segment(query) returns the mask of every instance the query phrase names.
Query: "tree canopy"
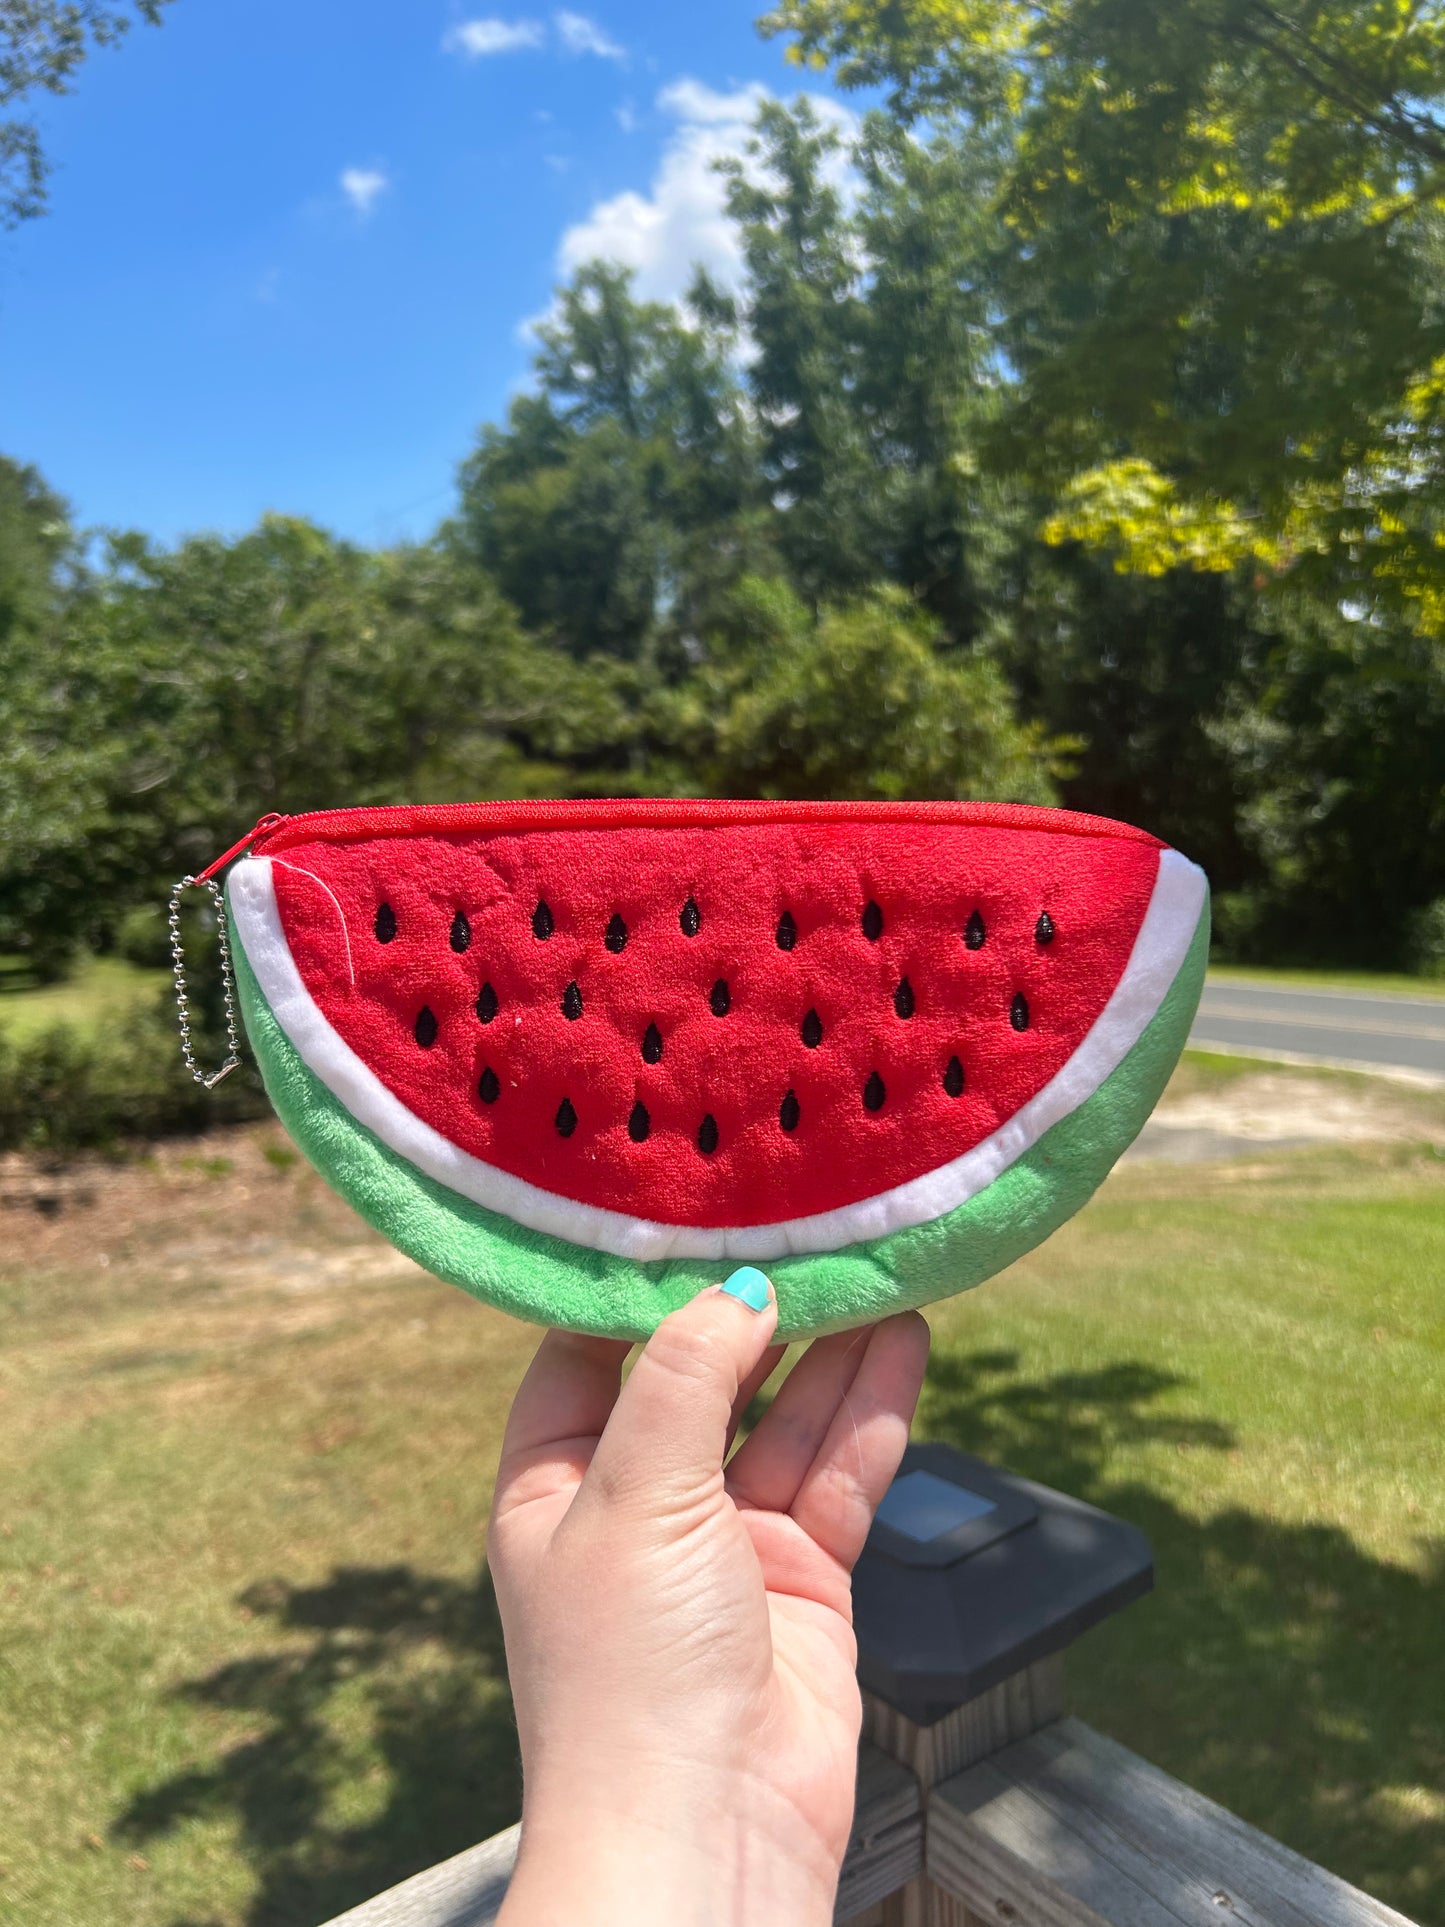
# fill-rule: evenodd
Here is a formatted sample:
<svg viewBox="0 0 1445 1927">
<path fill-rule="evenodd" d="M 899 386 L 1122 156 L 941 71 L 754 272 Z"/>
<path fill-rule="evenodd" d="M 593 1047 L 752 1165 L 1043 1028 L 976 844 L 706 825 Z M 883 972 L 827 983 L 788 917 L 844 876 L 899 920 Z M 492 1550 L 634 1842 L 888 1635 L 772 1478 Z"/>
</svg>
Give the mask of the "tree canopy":
<svg viewBox="0 0 1445 1927">
<path fill-rule="evenodd" d="M 0 0 L 0 226 L 13 226 L 45 211 L 48 168 L 35 119 L 24 114 L 7 112 L 34 93 L 64 94 L 72 89 L 76 72 L 92 48 L 114 45 L 137 18 L 158 25 L 165 0 L 122 0 L 122 4 L 107 4 L 107 0 Z"/>
<path fill-rule="evenodd" d="M 1355 569 L 1374 597 L 1433 612 L 1440 596 L 1440 406 L 1445 347 L 1436 271 L 1445 170 L 1445 22 L 1439 8 L 1386 0 L 1199 0 L 1173 7 L 1126 0 L 781 0 L 763 27 L 790 36 L 797 58 L 832 63 L 844 83 L 883 86 L 903 122 L 965 120 L 1004 150 L 989 208 L 1002 317 L 998 344 L 1019 379 L 1003 421 L 1006 466 L 1026 471 L 1059 498 L 1049 533 L 1111 546 L 1127 567 L 1156 573 L 1179 564 L 1225 572 L 1243 561 L 1285 570 L 1307 552 Z"/>
</svg>

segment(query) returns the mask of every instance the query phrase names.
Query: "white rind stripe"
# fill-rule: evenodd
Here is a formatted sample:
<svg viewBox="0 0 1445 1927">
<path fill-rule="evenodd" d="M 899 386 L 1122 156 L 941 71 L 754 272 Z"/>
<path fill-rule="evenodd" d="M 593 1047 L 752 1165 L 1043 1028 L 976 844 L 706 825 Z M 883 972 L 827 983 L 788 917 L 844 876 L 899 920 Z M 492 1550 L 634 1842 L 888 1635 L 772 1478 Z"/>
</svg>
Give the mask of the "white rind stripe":
<svg viewBox="0 0 1445 1927">
<path fill-rule="evenodd" d="M 231 909 L 239 937 L 263 995 L 303 1062 L 348 1111 L 388 1147 L 447 1188 L 530 1229 L 621 1257 L 649 1263 L 674 1258 L 761 1260 L 834 1250 L 935 1220 L 976 1196 L 1031 1148 L 1049 1128 L 1083 1104 L 1125 1058 L 1152 1019 L 1185 960 L 1203 908 L 1206 888 L 1203 872 L 1175 851 L 1166 850 L 1129 963 L 1104 1009 L 1076 1052 L 1044 1089 L 980 1144 L 951 1162 L 883 1193 L 825 1213 L 748 1227 L 692 1227 L 647 1220 L 553 1194 L 481 1160 L 452 1143 L 405 1107 L 326 1020 L 301 979 L 281 925 L 270 860 L 252 857 L 235 866 L 228 883 Z"/>
</svg>

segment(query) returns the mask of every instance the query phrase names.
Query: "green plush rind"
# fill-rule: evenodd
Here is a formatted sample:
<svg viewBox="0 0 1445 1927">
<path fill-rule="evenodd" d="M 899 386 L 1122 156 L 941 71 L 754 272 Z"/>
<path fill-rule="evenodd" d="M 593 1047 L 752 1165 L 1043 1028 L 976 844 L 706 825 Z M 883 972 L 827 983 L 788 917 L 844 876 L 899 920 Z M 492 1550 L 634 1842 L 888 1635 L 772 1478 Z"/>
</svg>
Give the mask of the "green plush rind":
<svg viewBox="0 0 1445 1927">
<path fill-rule="evenodd" d="M 285 1127 L 320 1173 L 376 1229 L 426 1270 L 525 1320 L 614 1337 L 644 1340 L 664 1316 L 730 1269 L 728 1262 L 692 1259 L 638 1263 L 527 1229 L 444 1187 L 401 1158 L 347 1112 L 305 1065 L 268 1006 L 238 939 L 233 945 L 241 1009 L 269 1096 Z M 780 1337 L 792 1339 L 858 1325 L 971 1288 L 1014 1262 L 1081 1208 L 1145 1123 L 1183 1050 L 1203 986 L 1211 922 L 1207 900 L 1189 950 L 1168 993 L 1133 1049 L 1090 1098 L 1054 1126 L 986 1189 L 942 1218 L 843 1250 L 775 1259 L 765 1266 L 778 1292 Z"/>
</svg>

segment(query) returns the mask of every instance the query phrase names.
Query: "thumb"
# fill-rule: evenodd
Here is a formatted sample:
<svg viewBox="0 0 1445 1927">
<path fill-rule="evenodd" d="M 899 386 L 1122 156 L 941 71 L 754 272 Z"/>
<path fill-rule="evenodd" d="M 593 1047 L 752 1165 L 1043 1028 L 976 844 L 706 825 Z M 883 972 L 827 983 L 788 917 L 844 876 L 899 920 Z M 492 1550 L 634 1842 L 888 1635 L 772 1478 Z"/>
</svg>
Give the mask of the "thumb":
<svg viewBox="0 0 1445 1927">
<path fill-rule="evenodd" d="M 680 1497 L 718 1476 L 727 1447 L 732 1409 L 741 1385 L 762 1359 L 777 1324 L 776 1297 L 766 1275 L 750 1266 L 734 1272 L 723 1284 L 709 1287 L 662 1322 L 638 1358 L 607 1423 L 583 1484 L 615 1496 Z"/>
</svg>

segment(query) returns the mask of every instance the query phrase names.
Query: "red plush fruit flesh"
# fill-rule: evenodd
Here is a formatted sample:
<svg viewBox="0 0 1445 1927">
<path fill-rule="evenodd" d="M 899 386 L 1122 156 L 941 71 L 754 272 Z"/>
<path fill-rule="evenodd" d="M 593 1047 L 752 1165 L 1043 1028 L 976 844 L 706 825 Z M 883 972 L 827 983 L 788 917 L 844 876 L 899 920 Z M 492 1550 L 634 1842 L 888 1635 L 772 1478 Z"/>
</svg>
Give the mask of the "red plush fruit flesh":
<svg viewBox="0 0 1445 1927">
<path fill-rule="evenodd" d="M 1159 872 L 1160 843 L 1116 824 L 1082 835 L 1050 811 L 1002 810 L 904 820 L 876 816 L 657 822 L 355 836 L 294 819 L 255 850 L 271 859 L 281 924 L 301 978 L 326 1020 L 405 1107 L 470 1154 L 549 1192 L 645 1219 L 693 1226 L 762 1224 L 827 1211 L 899 1186 L 970 1151 L 1047 1085 L 1083 1041 L 1125 970 Z"/>
</svg>

